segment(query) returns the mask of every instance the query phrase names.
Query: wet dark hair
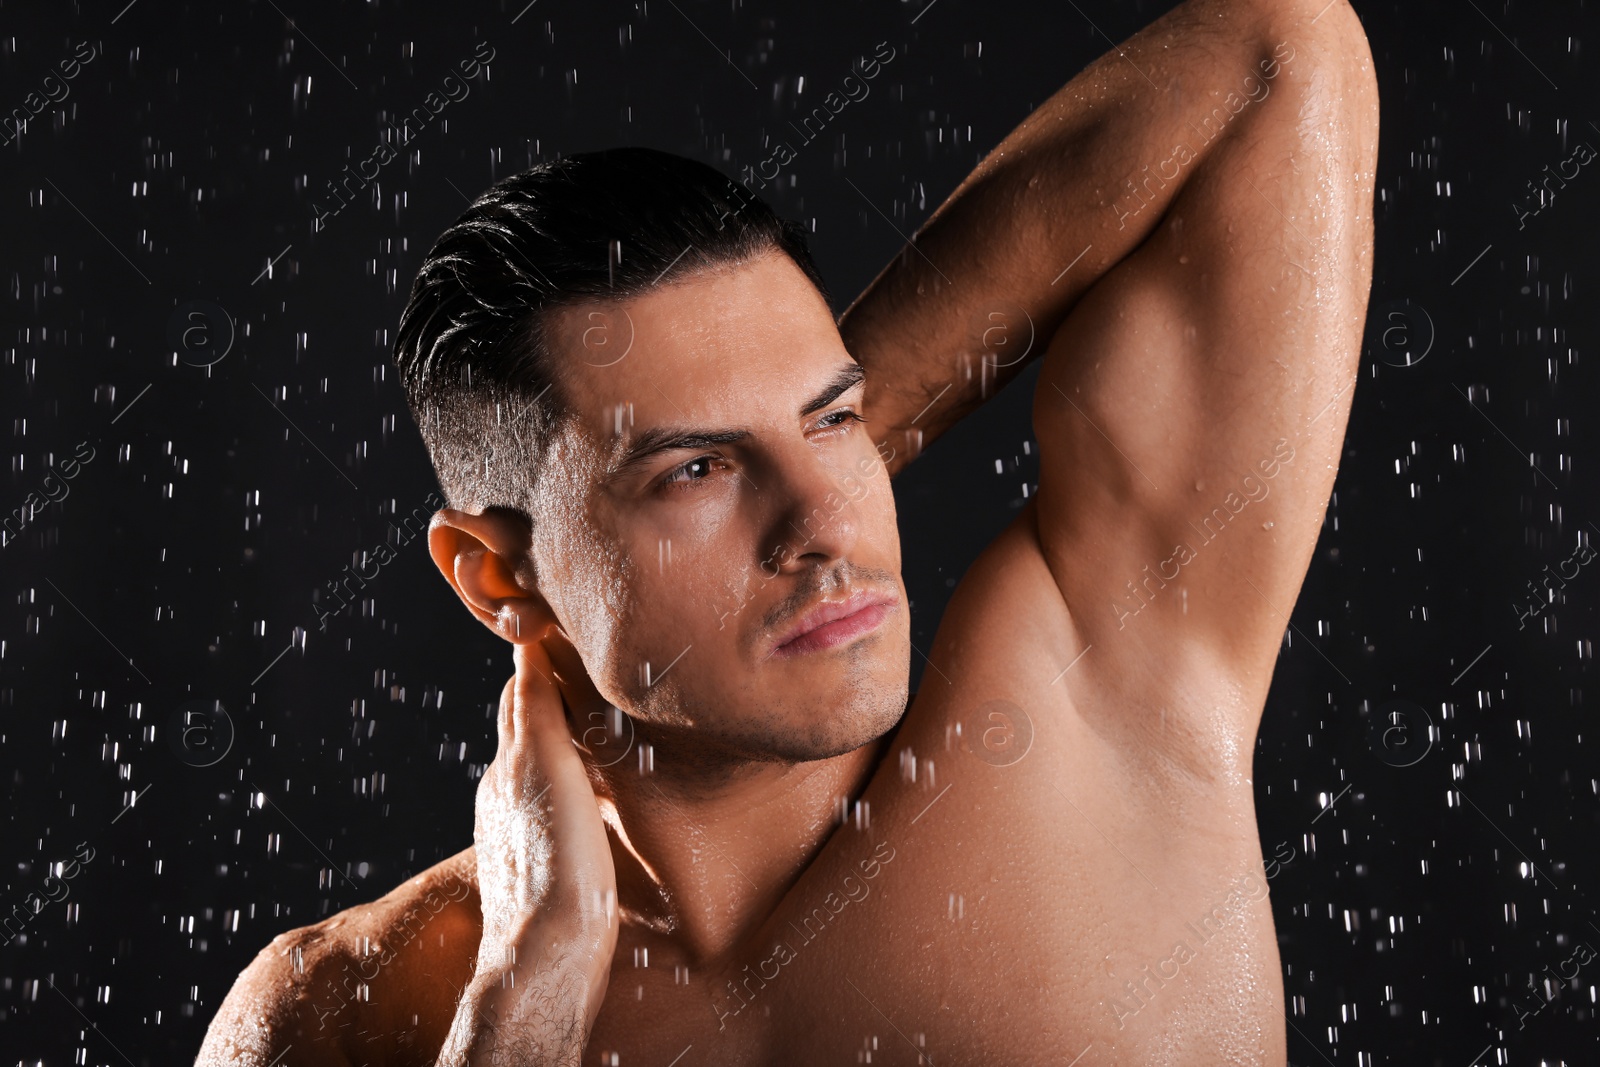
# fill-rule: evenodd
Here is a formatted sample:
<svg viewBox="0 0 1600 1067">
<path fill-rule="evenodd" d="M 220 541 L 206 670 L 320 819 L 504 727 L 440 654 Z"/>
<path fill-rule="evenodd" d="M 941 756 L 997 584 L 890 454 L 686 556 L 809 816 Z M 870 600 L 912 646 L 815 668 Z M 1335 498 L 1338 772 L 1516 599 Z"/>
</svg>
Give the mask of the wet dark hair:
<svg viewBox="0 0 1600 1067">
<path fill-rule="evenodd" d="M 476 512 L 489 507 L 514 508 L 532 522 L 531 492 L 552 438 L 567 414 L 543 323 L 549 310 L 597 297 L 625 297 L 774 251 L 790 255 L 828 303 L 828 294 L 799 223 L 782 219 L 752 191 L 704 163 L 644 147 L 623 147 L 560 158 L 505 178 L 484 191 L 432 246 L 418 272 L 400 321 L 393 354 L 404 390 L 449 507 Z"/>
</svg>

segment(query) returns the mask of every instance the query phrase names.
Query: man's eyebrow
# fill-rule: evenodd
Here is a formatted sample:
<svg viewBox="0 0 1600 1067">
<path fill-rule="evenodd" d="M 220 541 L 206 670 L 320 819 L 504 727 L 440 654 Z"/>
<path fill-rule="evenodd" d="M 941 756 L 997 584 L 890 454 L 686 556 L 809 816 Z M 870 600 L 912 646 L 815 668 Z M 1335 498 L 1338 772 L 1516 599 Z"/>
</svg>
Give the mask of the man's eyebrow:
<svg viewBox="0 0 1600 1067">
<path fill-rule="evenodd" d="M 840 367 L 829 384 L 799 410 L 799 415 L 803 417 L 825 407 L 851 388 L 865 379 L 866 372 L 860 364 L 853 361 Z"/>
<path fill-rule="evenodd" d="M 740 443 L 750 437 L 749 430 L 686 429 L 670 427 L 653 427 L 639 434 L 611 467 L 610 474 L 614 478 L 658 453 L 673 450 L 705 449 L 715 451 L 721 446 Z M 827 406 L 865 378 L 865 371 L 860 364 L 852 362 L 840 367 L 827 385 L 801 407 L 798 414 L 803 417 Z"/>
<path fill-rule="evenodd" d="M 735 444 L 751 436 L 747 430 L 712 430 L 680 429 L 669 427 L 655 427 L 641 433 L 612 466 L 610 474 L 615 477 L 660 452 L 681 449 L 705 449 L 716 451 L 720 445 Z"/>
</svg>

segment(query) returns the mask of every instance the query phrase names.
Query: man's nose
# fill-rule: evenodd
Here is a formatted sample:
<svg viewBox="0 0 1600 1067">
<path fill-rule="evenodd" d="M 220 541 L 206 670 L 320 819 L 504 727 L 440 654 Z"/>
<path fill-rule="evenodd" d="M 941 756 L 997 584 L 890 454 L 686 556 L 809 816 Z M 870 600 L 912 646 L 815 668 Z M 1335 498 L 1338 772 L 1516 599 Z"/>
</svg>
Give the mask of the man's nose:
<svg viewBox="0 0 1600 1067">
<path fill-rule="evenodd" d="M 813 456 L 785 470 L 774 490 L 781 495 L 782 505 L 776 513 L 770 538 L 775 565 L 781 570 L 792 570 L 828 560 L 844 558 L 854 549 L 860 532 L 860 518 L 855 502 L 845 488 L 842 474 Z"/>
</svg>

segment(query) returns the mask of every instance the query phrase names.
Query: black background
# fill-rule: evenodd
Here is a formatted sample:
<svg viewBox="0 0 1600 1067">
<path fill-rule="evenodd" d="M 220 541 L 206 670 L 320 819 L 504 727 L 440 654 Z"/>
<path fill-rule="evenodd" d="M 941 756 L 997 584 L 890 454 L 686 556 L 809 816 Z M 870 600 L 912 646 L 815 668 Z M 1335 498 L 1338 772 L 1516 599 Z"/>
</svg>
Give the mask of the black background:
<svg viewBox="0 0 1600 1067">
<path fill-rule="evenodd" d="M 1047 11 L 1024 0 L 848 2 L 466 5 L 114 2 L 0 9 L 0 109 L 19 108 L 82 40 L 99 53 L 0 156 L 4 281 L 0 395 L 11 438 L 0 516 L 14 513 L 81 441 L 96 455 L 0 554 L 0 768 L 6 779 L 2 917 L 85 841 L 95 856 L 0 955 L 0 1046 L 6 1063 L 186 1063 L 235 975 L 273 935 L 373 897 L 470 842 L 474 778 L 493 754 L 492 707 L 511 666 L 506 648 L 468 619 L 415 540 L 372 582 L 368 601 L 318 629 L 312 593 L 387 538 L 436 486 L 388 361 L 394 326 L 422 252 L 483 186 L 543 158 L 624 143 L 651 144 L 723 167 L 752 164 L 881 40 L 897 55 L 821 140 L 802 149 L 770 201 L 814 228 L 813 243 L 841 311 L 985 152 L 1090 59 L 1157 16 L 1165 6 L 1084 0 Z M 1290 1061 L 1303 1064 L 1595 1063 L 1598 958 L 1564 989 L 1526 986 L 1600 938 L 1595 904 L 1597 769 L 1590 684 L 1600 578 L 1586 567 L 1522 630 L 1526 587 L 1600 529 L 1596 497 L 1595 163 L 1519 224 L 1531 181 L 1600 137 L 1589 13 L 1576 4 L 1360 3 L 1383 93 L 1373 316 L 1336 492 L 1285 643 L 1262 726 L 1254 779 L 1264 853 L 1295 858 L 1270 873 L 1289 1007 Z M 951 585 L 1009 517 L 1037 472 L 1025 451 L 1032 372 L 934 446 L 897 484 L 916 644 L 927 649 Z M 482 42 L 496 50 L 490 69 L 382 170 L 376 185 L 314 232 L 312 202 Z M 178 359 L 168 335 L 177 307 L 199 299 L 224 307 L 237 327 L 231 350 L 208 369 Z M 168 743 L 185 702 L 221 700 L 236 735 L 218 763 L 193 767 Z M 1386 722 L 1391 699 L 1421 709 Z"/>
</svg>

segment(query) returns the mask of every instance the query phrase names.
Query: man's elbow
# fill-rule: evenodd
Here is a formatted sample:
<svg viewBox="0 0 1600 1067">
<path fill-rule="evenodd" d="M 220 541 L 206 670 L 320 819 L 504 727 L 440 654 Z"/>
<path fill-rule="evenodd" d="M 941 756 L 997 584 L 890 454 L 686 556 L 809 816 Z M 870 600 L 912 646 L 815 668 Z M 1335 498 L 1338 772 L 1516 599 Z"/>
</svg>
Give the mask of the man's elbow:
<svg viewBox="0 0 1600 1067">
<path fill-rule="evenodd" d="M 1296 55 L 1295 65 L 1311 70 L 1313 78 L 1333 97 L 1331 102 L 1353 115 L 1366 116 L 1371 112 L 1374 122 L 1377 99 L 1377 85 L 1370 47 L 1361 21 L 1348 0 L 1291 0 L 1269 4 L 1272 14 L 1268 16 L 1273 40 L 1289 46 Z"/>
<path fill-rule="evenodd" d="M 1309 151 L 1308 136 L 1319 142 L 1317 151 L 1345 154 L 1355 171 L 1369 175 L 1375 169 L 1378 121 L 1378 88 L 1370 46 L 1359 18 L 1347 0 L 1277 0 L 1253 3 L 1259 13 L 1254 32 L 1264 84 L 1262 95 L 1285 95 L 1289 99 L 1278 104 L 1290 121 L 1296 141 Z"/>
<path fill-rule="evenodd" d="M 1376 107 L 1378 96 L 1376 76 L 1369 42 L 1359 17 L 1347 0 L 1334 0 L 1307 24 L 1319 41 L 1325 40 L 1332 58 L 1340 64 L 1342 87 L 1354 104 L 1363 110 Z M 1328 24 L 1326 31 L 1319 30 L 1323 21 Z"/>
</svg>

